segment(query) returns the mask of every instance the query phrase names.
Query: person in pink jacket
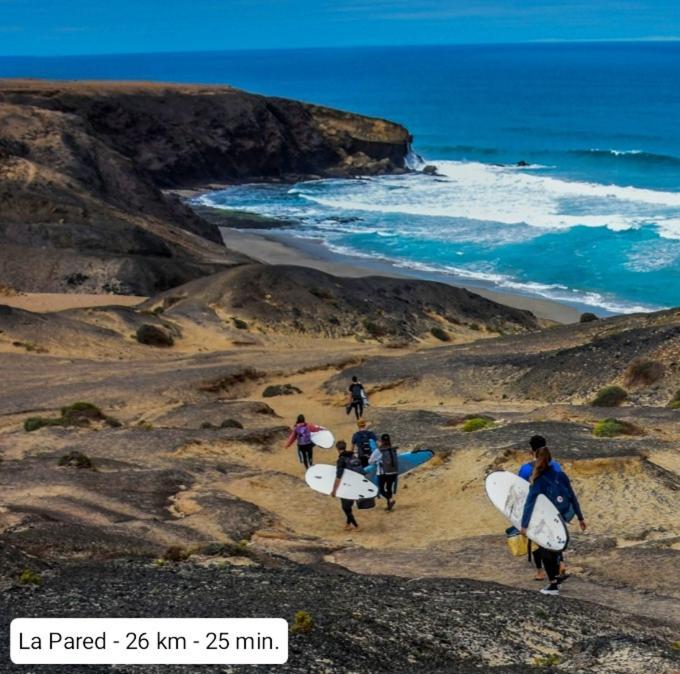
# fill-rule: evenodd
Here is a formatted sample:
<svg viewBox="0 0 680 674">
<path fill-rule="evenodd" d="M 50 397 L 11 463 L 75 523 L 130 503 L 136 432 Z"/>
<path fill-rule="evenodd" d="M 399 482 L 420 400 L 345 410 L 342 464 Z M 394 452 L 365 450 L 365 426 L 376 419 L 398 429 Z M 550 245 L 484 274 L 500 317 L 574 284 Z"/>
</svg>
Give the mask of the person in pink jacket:
<svg viewBox="0 0 680 674">
<path fill-rule="evenodd" d="M 306 470 L 313 465 L 313 452 L 314 444 L 311 437 L 312 433 L 322 430 L 322 427 L 306 422 L 304 415 L 300 414 L 297 418 L 297 421 L 290 434 L 285 444 L 285 448 L 290 447 L 296 440 L 299 461 L 304 464 Z"/>
</svg>

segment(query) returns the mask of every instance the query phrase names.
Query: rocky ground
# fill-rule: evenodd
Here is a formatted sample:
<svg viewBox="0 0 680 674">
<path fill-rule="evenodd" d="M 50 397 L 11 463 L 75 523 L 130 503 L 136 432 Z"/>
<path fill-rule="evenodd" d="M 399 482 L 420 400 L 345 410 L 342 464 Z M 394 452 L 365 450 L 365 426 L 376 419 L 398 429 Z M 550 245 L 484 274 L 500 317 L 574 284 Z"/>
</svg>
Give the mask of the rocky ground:
<svg viewBox="0 0 680 674">
<path fill-rule="evenodd" d="M 677 411 L 667 405 L 678 385 L 675 364 L 677 311 L 540 330 L 527 313 L 502 308 L 465 293 L 441 294 L 432 284 L 403 288 L 404 281 L 376 281 L 384 291 L 381 320 L 404 329 L 402 334 L 347 336 L 327 322 L 328 335 L 297 330 L 294 319 L 269 322 L 293 298 L 319 317 L 332 301 L 341 325 L 361 320 L 347 280 L 282 268 L 265 274 L 257 266 L 195 282 L 135 307 L 92 307 L 43 314 L 7 307 L 0 309 L 0 457 L 0 539 L 3 550 L 0 577 L 5 615 L 48 614 L 68 606 L 72 614 L 126 613 L 132 596 L 142 615 L 162 610 L 169 615 L 219 615 L 227 604 L 239 615 L 266 615 L 271 606 L 310 611 L 319 629 L 294 639 L 289 671 L 524 671 L 533 663 L 552 664 L 563 671 L 670 672 L 678 668 L 674 644 L 680 637 L 680 595 L 673 579 L 680 551 L 680 462 Z M 388 431 L 402 448 L 433 447 L 434 461 L 401 480 L 395 512 L 359 512 L 361 532 L 344 533 L 338 503 L 308 491 L 292 449 L 281 448 L 290 424 L 299 412 L 348 439 L 355 427 L 344 411 L 344 389 L 354 372 L 362 377 L 372 398 L 368 416 L 377 432 Z M 536 432 L 545 435 L 574 482 L 590 526 L 588 534 L 574 534 L 567 557 L 572 575 L 559 599 L 540 597 L 531 566 L 505 552 L 503 520 L 484 496 L 483 478 L 492 469 L 515 470 L 526 457 L 527 439 Z M 614 409 L 589 405 L 599 386 L 625 385 L 629 397 Z M 595 426 L 610 416 L 633 425 L 633 435 L 596 437 Z M 97 405 L 102 416 L 71 424 L 67 406 L 79 401 Z M 171 347 L 139 343 L 136 331 L 148 324 L 173 338 Z M 486 418 L 488 427 L 465 433 L 462 424 L 471 416 Z M 28 587 L 19 580 L 26 569 L 43 576 L 40 586 Z M 654 382 L 645 381 L 641 358 L 656 362 Z M 443 345 L 430 328 L 444 325 L 453 342 Z M 265 396 L 266 388 L 294 387 L 292 395 Z M 37 430 L 24 430 L 28 418 L 52 420 Z M 372 638 L 356 637 L 355 622 L 364 620 Z M 332 462 L 334 453 L 317 450 L 317 461 Z M 390 662 L 379 657 L 387 649 L 396 655 Z M 583 374 L 579 379 L 566 376 L 577 366 Z"/>
<path fill-rule="evenodd" d="M 201 562 L 157 565 L 135 561 L 115 561 L 104 564 L 80 563 L 46 569 L 43 586 L 15 588 L 0 595 L 2 616 L 114 617 L 171 615 L 177 617 L 259 617 L 284 616 L 293 623 L 296 612 L 305 611 L 313 623 L 310 632 L 290 635 L 288 664 L 281 666 L 253 666 L 251 672 L 308 672 L 445 673 L 554 671 L 575 672 L 673 672 L 680 666 L 680 653 L 671 647 L 672 631 L 652 621 L 625 616 L 611 609 L 562 598 L 558 612 L 553 600 L 493 583 L 446 579 L 399 579 L 387 576 L 357 576 L 338 569 L 298 566 L 277 558 L 227 557 L 215 554 L 201 557 Z M 122 666 L 97 668 L 102 672 L 185 672 L 197 669 L 183 666 Z M 49 666 L 31 666 L 31 671 L 70 674 L 93 671 L 92 667 Z M 225 666 L 201 666 L 201 672 L 233 672 L 240 668 Z M 0 672 L 26 671 L 2 662 Z M 2 622 L 0 640 L 7 642 L 7 623 Z"/>
<path fill-rule="evenodd" d="M 27 292 L 96 292 L 149 295 L 247 260 L 246 256 L 224 250 L 218 229 L 162 189 L 254 178 L 284 180 L 305 176 L 345 176 L 402 171 L 410 137 L 405 128 L 386 121 L 287 100 L 253 95 L 233 88 L 143 83 L 89 82 L 53 82 L 37 80 L 0 80 L 0 282 Z"/>
</svg>

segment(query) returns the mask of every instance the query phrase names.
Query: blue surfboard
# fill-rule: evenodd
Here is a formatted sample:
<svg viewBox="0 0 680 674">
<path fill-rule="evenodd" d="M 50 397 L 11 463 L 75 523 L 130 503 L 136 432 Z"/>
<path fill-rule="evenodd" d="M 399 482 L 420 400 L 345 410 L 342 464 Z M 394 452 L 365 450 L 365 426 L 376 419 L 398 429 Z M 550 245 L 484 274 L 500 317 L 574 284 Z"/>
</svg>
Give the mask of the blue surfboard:
<svg viewBox="0 0 680 674">
<path fill-rule="evenodd" d="M 399 475 L 402 475 L 431 460 L 435 453 L 432 449 L 421 449 L 420 450 L 397 452 L 399 469 Z M 370 465 L 364 469 L 364 473 L 372 483 L 378 485 L 377 465 Z"/>
</svg>

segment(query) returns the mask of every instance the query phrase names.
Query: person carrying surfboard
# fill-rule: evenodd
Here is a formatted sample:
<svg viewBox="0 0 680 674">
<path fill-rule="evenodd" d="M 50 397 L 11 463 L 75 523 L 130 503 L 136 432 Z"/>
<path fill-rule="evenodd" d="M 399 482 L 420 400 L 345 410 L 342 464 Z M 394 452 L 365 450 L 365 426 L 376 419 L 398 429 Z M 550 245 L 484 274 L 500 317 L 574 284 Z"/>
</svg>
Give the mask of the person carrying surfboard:
<svg viewBox="0 0 680 674">
<path fill-rule="evenodd" d="M 377 446 L 377 436 L 368 428 L 369 424 L 365 419 L 359 419 L 357 422 L 358 431 L 353 434 L 352 439 L 352 448 L 359 458 L 361 462 L 362 467 L 368 467 L 370 456 Z"/>
<path fill-rule="evenodd" d="M 526 535 L 536 501 L 540 494 L 545 495 L 557 509 L 562 517 L 569 514 L 572 508 L 578 518 L 580 529 L 584 531 L 587 527 L 577 498 L 566 473 L 557 471 L 550 465 L 552 457 L 548 447 L 542 447 L 536 453 L 536 458 L 531 478 L 531 486 L 524 506 L 521 524 L 521 533 Z M 540 590 L 543 594 L 558 596 L 560 583 L 559 568 L 560 551 L 554 551 L 543 548 L 541 558 L 550 582 L 548 586 Z"/>
<path fill-rule="evenodd" d="M 399 462 L 396 447 L 392 447 L 391 439 L 389 434 L 382 434 L 379 445 L 373 452 L 369 458 L 369 464 L 376 464 L 377 469 L 379 494 L 387 500 L 387 505 L 386 510 L 391 511 L 396 503 L 393 498 L 399 471 Z"/>
<path fill-rule="evenodd" d="M 313 452 L 314 444 L 311 437 L 312 433 L 322 430 L 322 427 L 306 422 L 304 415 L 299 414 L 297 420 L 284 446 L 285 450 L 297 440 L 297 447 L 299 462 L 303 464 L 306 470 L 313 465 Z"/>
<path fill-rule="evenodd" d="M 365 395 L 363 386 L 359 381 L 357 376 L 352 376 L 352 382 L 349 387 L 349 395 L 348 402 L 346 406 L 346 411 L 348 416 L 354 408 L 354 410 L 357 420 L 363 416 Z"/>
<path fill-rule="evenodd" d="M 347 470 L 363 474 L 362 464 L 356 454 L 348 449 L 345 441 L 341 440 L 336 443 L 336 447 L 338 451 L 338 459 L 336 465 L 336 477 L 332 491 L 331 496 L 335 497 L 343 475 L 344 471 Z M 346 518 L 346 523 L 344 528 L 347 532 L 353 527 L 357 530 L 359 526 L 352 512 L 354 501 L 350 499 L 341 498 L 341 506 Z"/>
<path fill-rule="evenodd" d="M 543 447 L 547 447 L 547 440 L 542 436 L 538 435 L 534 435 L 529 440 L 531 460 L 523 464 L 518 471 L 518 475 L 527 481 L 530 481 L 533 471 L 536 459 L 536 454 L 539 449 Z M 540 581 L 545 581 L 545 573 L 543 569 L 542 558 L 542 553 L 543 549 L 538 545 L 535 550 L 532 550 L 532 555 L 536 570 L 535 580 Z M 551 459 L 550 466 L 558 472 L 562 471 L 561 465 L 555 459 Z M 560 574 L 566 573 L 566 568 L 562 556 L 559 561 L 560 566 L 559 568 Z"/>
</svg>

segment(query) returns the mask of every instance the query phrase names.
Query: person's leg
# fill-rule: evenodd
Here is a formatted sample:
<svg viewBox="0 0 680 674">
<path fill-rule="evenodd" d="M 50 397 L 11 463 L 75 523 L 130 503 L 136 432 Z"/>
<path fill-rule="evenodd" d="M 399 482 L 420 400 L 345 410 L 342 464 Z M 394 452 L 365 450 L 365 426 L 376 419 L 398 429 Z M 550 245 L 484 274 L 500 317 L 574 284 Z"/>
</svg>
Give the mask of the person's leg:
<svg viewBox="0 0 680 674">
<path fill-rule="evenodd" d="M 356 406 L 356 413 L 357 419 L 361 418 L 363 415 L 364 409 L 364 405 L 363 400 L 358 400 Z"/>
<path fill-rule="evenodd" d="M 385 475 L 385 482 L 384 491 L 387 501 L 387 509 L 390 510 L 393 508 L 395 502 L 393 498 L 394 488 L 396 482 L 397 476 L 395 475 Z"/>
<path fill-rule="evenodd" d="M 559 585 L 557 578 L 559 571 L 559 553 L 547 549 L 543 549 L 542 554 L 542 562 L 550 581 L 550 585 L 540 591 L 545 594 L 558 595 L 559 593 Z"/>
<path fill-rule="evenodd" d="M 542 548 L 538 547 L 538 548 L 532 552 L 534 563 L 536 567 L 536 571 L 535 580 L 543 581 L 545 578 L 545 574 L 543 570 L 542 557 Z"/>
<path fill-rule="evenodd" d="M 307 469 L 312 466 L 312 453 L 313 445 L 305 445 L 300 447 L 305 467 Z"/>
<path fill-rule="evenodd" d="M 385 489 L 386 489 L 386 477 L 388 476 L 382 475 L 378 475 L 378 485 L 379 495 L 384 498 L 388 499 Z"/>
<path fill-rule="evenodd" d="M 309 467 L 313 466 L 313 453 L 314 445 L 312 444 L 313 445 L 309 445 L 308 453 L 308 457 Z"/>
<path fill-rule="evenodd" d="M 350 499 L 341 499 L 341 506 L 346 518 L 346 523 L 345 528 L 348 529 L 352 526 L 358 527 L 358 524 L 356 520 L 353 515 L 352 508 L 354 502 Z"/>
</svg>

